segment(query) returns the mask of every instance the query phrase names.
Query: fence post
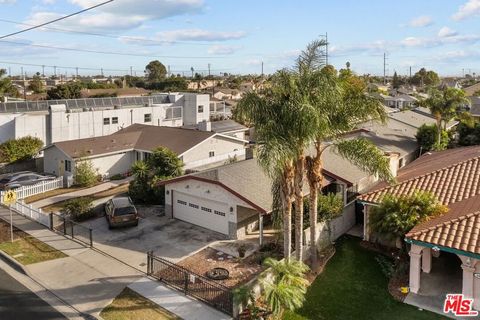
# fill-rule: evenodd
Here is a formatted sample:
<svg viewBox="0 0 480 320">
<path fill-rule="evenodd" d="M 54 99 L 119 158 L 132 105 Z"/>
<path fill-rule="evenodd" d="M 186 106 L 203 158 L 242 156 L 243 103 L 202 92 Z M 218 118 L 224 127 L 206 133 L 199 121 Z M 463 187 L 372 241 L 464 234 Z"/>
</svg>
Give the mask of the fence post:
<svg viewBox="0 0 480 320">
<path fill-rule="evenodd" d="M 71 236 L 73 240 L 74 237 L 74 225 L 72 221 L 70 221 L 71 231 Z"/>
<path fill-rule="evenodd" d="M 53 225 L 53 212 L 50 212 L 49 214 L 49 218 L 50 230 L 54 231 L 52 230 L 54 230 Z"/>
<path fill-rule="evenodd" d="M 66 229 L 66 221 L 65 217 L 62 217 L 63 221 L 64 236 L 65 235 L 67 234 Z"/>
<path fill-rule="evenodd" d="M 89 232 L 90 244 L 90 248 L 94 247 L 93 246 L 93 239 L 92 230 L 90 227 Z"/>
<path fill-rule="evenodd" d="M 151 273 L 151 265 L 150 267 L 151 261 L 151 251 L 147 251 L 147 275 L 150 275 Z"/>
<path fill-rule="evenodd" d="M 184 292 L 186 296 L 188 293 L 188 288 L 189 276 L 187 272 L 184 272 Z"/>
</svg>

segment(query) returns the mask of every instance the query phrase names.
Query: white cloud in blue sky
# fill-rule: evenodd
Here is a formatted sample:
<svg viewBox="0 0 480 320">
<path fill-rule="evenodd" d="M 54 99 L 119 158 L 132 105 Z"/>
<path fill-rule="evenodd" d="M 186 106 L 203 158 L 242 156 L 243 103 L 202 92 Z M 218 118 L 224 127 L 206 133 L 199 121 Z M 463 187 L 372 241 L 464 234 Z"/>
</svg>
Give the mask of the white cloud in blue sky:
<svg viewBox="0 0 480 320">
<path fill-rule="evenodd" d="M 30 43 L 93 50 L 146 54 L 152 57 L 115 56 L 90 53 L 43 49 L 0 42 L 0 61 L 40 64 L 118 69 L 129 69 L 130 65 L 140 72 L 150 60 L 160 56 L 170 56 L 160 60 L 175 71 L 189 70 L 192 66 L 197 70 L 206 70 L 209 62 L 215 72 L 259 73 L 262 60 L 267 73 L 291 65 L 299 52 L 310 41 L 328 31 L 330 46 L 330 63 L 342 68 L 348 60 L 353 69 L 361 73 L 379 74 L 383 72 L 383 52 L 388 54 L 389 73 L 407 74 L 409 66 L 433 68 L 445 75 L 460 74 L 464 67 L 480 72 L 479 54 L 480 50 L 480 0 L 448 0 L 439 5 L 437 0 L 408 0 L 400 1 L 366 0 L 319 1 L 315 0 L 261 0 L 223 1 L 217 0 L 116 0 L 95 10 L 51 25 L 53 28 L 108 35 L 100 36 L 64 32 L 48 29 L 32 31 L 22 34 L 22 40 Z M 0 0 L 0 30 L 6 34 L 26 27 L 2 21 L 9 20 L 31 24 L 41 23 L 101 2 L 101 0 Z M 25 67 L 35 73 L 35 68 Z M 1 62 L 0 67 L 9 67 Z"/>
</svg>

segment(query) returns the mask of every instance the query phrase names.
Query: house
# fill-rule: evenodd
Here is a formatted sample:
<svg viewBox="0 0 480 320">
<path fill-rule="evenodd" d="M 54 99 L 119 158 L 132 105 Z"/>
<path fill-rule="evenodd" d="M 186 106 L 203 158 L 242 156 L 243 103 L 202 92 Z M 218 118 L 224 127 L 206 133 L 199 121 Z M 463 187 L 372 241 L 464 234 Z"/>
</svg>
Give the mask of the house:
<svg viewBox="0 0 480 320">
<path fill-rule="evenodd" d="M 420 303 L 439 299 L 438 304 L 443 302 L 446 293 L 463 293 L 466 297 L 473 298 L 475 308 L 480 310 L 480 278 L 474 276 L 480 272 L 480 244 L 479 240 L 480 214 L 480 145 L 425 154 L 399 171 L 396 185 L 378 184 L 369 192 L 360 196 L 359 200 L 364 206 L 364 240 L 373 241 L 378 238 L 370 229 L 368 225 L 369 213 L 372 207 L 378 205 L 385 195 L 409 195 L 418 190 L 428 191 L 434 194 L 440 202 L 449 208 L 448 213 L 416 225 L 406 236 L 406 240 L 410 245 L 410 291 L 413 295 L 411 299 Z M 445 265 L 450 265 L 449 269 L 445 269 Z"/>
<path fill-rule="evenodd" d="M 128 172 L 135 161 L 147 159 L 154 149 L 161 146 L 169 149 L 176 153 L 185 164 L 185 169 L 191 169 L 226 161 L 230 157 L 243 157 L 245 153 L 245 146 L 247 141 L 231 136 L 218 133 L 179 128 L 134 124 L 113 134 L 105 136 L 68 141 L 56 142 L 44 149 L 44 172 L 61 176 L 68 172 L 74 174 L 75 168 L 75 162 L 85 159 L 89 159 L 99 174 L 109 177 L 116 174 L 122 174 Z"/>
<path fill-rule="evenodd" d="M 167 216 L 185 221 L 223 234 L 232 239 L 241 239 L 252 230 L 259 228 L 260 232 L 260 243 L 263 239 L 263 217 L 271 213 L 272 209 L 272 181 L 258 164 L 257 159 L 249 159 L 218 167 L 213 169 L 179 177 L 166 181 L 161 182 L 165 187 L 165 209 Z M 346 182 L 332 174 L 325 171 L 324 187 L 328 187 L 331 183 L 346 184 Z"/>
<path fill-rule="evenodd" d="M 411 108 L 415 106 L 417 101 L 417 99 L 416 98 L 406 94 L 399 94 L 394 96 L 380 95 L 382 98 L 386 106 L 399 109 Z"/>
<path fill-rule="evenodd" d="M 231 119 L 222 120 L 207 122 L 202 122 L 197 125 L 183 126 L 183 128 L 194 129 L 206 131 L 210 131 L 236 137 L 237 138 L 245 140 L 248 140 L 249 132 L 249 128 Z"/>
<path fill-rule="evenodd" d="M 216 89 L 215 94 L 214 92 L 213 97 L 219 100 L 239 100 L 243 97 L 243 93 L 242 91 L 238 89 L 220 88 L 221 89 Z"/>
<path fill-rule="evenodd" d="M 475 118 L 476 120 L 480 120 L 480 97 L 470 97 L 471 104 L 470 107 L 470 113 L 474 119 Z"/>
<path fill-rule="evenodd" d="M 399 112 L 389 113 L 387 118 L 394 120 L 403 124 L 417 129 L 421 127 L 423 124 L 430 125 L 436 124 L 436 120 L 428 109 L 423 107 L 418 107 L 411 110 L 407 110 Z M 447 130 L 450 130 L 457 125 L 458 125 L 458 121 L 452 120 L 447 125 Z"/>
<path fill-rule="evenodd" d="M 466 96 L 470 97 L 475 96 L 476 93 L 480 93 L 480 82 L 477 83 L 472 85 L 465 88 L 463 88 L 464 92 L 465 92 Z"/>
</svg>

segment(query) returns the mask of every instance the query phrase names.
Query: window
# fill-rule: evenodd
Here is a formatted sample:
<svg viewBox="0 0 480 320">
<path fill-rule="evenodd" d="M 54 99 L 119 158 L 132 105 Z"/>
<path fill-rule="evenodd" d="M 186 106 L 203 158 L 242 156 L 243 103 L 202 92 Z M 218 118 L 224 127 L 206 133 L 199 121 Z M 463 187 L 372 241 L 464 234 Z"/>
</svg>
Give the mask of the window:
<svg viewBox="0 0 480 320">
<path fill-rule="evenodd" d="M 211 214 L 212 210 L 213 209 L 207 208 L 202 206 L 201 209 L 203 211 L 210 212 Z"/>
<path fill-rule="evenodd" d="M 150 122 L 152 121 L 151 116 L 151 114 L 144 114 L 144 122 L 147 123 L 145 122 Z"/>
<path fill-rule="evenodd" d="M 203 105 L 199 105 L 198 108 L 198 113 L 203 113 L 204 109 L 204 106 Z"/>
<path fill-rule="evenodd" d="M 144 152 L 144 158 L 143 156 L 144 161 L 147 161 L 151 156 L 151 154 L 146 152 Z"/>
<path fill-rule="evenodd" d="M 110 123 L 110 118 L 104 118 L 103 121 L 104 126 L 105 125 L 109 125 Z"/>
<path fill-rule="evenodd" d="M 191 203 L 189 203 L 189 205 L 190 207 L 198 209 L 200 207 L 198 205 Z"/>
<path fill-rule="evenodd" d="M 118 117 L 112 117 L 112 124 L 118 124 Z"/>
<path fill-rule="evenodd" d="M 215 156 L 215 152 L 214 151 L 210 151 L 209 153 L 209 157 L 214 157 Z"/>
<path fill-rule="evenodd" d="M 227 215 L 223 212 L 215 210 L 214 213 L 217 215 L 224 216 Z"/>
<path fill-rule="evenodd" d="M 181 200 L 177 200 L 177 203 L 184 205 L 187 205 L 187 202 Z"/>
<path fill-rule="evenodd" d="M 69 160 L 65 160 L 65 171 L 67 172 L 71 172 L 71 161 Z"/>
</svg>

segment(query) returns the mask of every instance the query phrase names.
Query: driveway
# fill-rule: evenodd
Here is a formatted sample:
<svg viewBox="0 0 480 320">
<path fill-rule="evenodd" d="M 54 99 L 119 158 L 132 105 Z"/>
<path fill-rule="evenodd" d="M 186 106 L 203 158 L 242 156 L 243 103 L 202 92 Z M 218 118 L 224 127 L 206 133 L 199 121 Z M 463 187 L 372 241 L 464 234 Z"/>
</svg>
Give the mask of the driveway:
<svg viewBox="0 0 480 320">
<path fill-rule="evenodd" d="M 155 255 L 165 258 L 171 261 L 175 262 L 216 241 L 225 239 L 224 235 L 178 220 L 173 219 L 163 216 L 159 216 L 162 212 L 149 212 L 144 214 L 139 223 L 138 227 L 129 227 L 109 230 L 108 225 L 104 217 L 82 223 L 84 225 L 93 229 L 94 247 L 130 265 L 143 271 L 146 271 L 146 251 L 153 251 Z"/>
</svg>

